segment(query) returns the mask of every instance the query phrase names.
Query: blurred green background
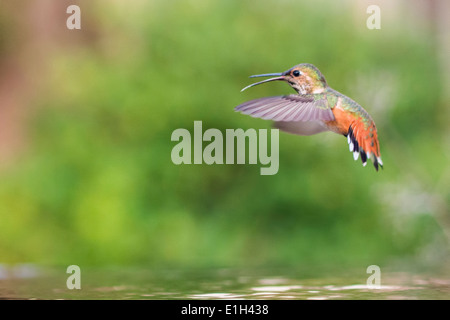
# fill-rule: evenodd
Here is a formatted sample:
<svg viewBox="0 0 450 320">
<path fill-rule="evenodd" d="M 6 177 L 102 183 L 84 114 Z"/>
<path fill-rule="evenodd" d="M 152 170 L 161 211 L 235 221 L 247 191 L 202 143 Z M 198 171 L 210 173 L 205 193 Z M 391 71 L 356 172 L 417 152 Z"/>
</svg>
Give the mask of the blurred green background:
<svg viewBox="0 0 450 320">
<path fill-rule="evenodd" d="M 443 266 L 449 262 L 450 211 L 449 50 L 448 5 L 443 1 L 380 1 L 381 30 L 369 30 L 366 26 L 368 1 L 111 1 L 1 1 L 0 6 L 0 164 L 0 263 L 32 263 L 48 265 L 77 265 L 216 266 L 274 266 L 281 265 L 336 266 L 399 265 L 423 267 Z M 181 127 L 193 132 L 194 120 L 201 120 L 205 129 L 270 128 L 272 123 L 238 114 L 232 108 L 245 101 L 258 97 L 294 93 L 285 83 L 272 83 L 240 93 L 240 89 L 252 82 L 248 75 L 284 71 L 298 63 L 313 63 L 323 72 L 330 86 L 359 102 L 373 117 L 378 127 L 384 170 L 377 173 L 372 166 L 354 162 L 345 138 L 328 132 L 306 138 L 280 133 L 280 165 L 278 175 L 260 176 L 259 165 L 174 165 L 171 160 L 172 131 Z M 73 3 L 81 6 L 81 30 L 66 29 L 66 7 Z"/>
</svg>

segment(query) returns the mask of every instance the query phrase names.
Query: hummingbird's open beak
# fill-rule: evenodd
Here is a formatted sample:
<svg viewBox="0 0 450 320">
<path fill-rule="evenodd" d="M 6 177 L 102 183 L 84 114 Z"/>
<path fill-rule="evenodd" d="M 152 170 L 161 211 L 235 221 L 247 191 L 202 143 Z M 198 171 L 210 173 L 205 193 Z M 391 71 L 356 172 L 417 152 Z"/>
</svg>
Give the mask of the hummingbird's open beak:
<svg viewBox="0 0 450 320">
<path fill-rule="evenodd" d="M 250 78 L 263 77 L 267 77 L 272 76 L 273 78 L 268 79 L 255 83 L 249 85 L 245 87 L 241 90 L 241 92 L 251 87 L 264 83 L 272 81 L 282 80 L 286 80 L 285 76 L 285 72 L 281 73 L 269 73 L 265 74 L 255 75 L 250 76 Z"/>
</svg>

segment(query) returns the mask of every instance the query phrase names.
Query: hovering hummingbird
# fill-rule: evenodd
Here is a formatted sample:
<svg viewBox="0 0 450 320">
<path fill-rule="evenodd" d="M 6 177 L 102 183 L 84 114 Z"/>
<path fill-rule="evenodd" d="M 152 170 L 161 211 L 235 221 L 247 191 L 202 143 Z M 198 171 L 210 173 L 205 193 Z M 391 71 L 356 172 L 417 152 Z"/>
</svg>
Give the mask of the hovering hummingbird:
<svg viewBox="0 0 450 320">
<path fill-rule="evenodd" d="M 364 167 L 367 163 L 367 159 L 371 159 L 376 170 L 383 165 L 381 158 L 376 126 L 369 114 L 357 102 L 329 87 L 322 73 L 312 64 L 304 63 L 295 66 L 284 72 L 253 75 L 249 78 L 262 77 L 273 77 L 253 84 L 242 89 L 241 92 L 253 86 L 272 81 L 286 81 L 298 94 L 260 98 L 246 102 L 236 107 L 235 110 L 254 117 L 275 121 L 275 127 L 287 132 L 300 135 L 311 135 L 326 131 L 330 131 L 344 135 L 347 139 L 349 147 L 356 161 L 360 155 Z"/>
</svg>

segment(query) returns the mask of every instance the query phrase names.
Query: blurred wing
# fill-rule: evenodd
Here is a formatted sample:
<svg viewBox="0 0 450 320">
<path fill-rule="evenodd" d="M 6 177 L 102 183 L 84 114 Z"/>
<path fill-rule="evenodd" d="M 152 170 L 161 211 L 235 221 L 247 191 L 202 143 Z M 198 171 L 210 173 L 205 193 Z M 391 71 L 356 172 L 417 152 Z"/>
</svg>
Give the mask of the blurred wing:
<svg viewBox="0 0 450 320">
<path fill-rule="evenodd" d="M 332 111 L 328 106 L 327 100 L 325 98 L 315 99 L 314 96 L 290 95 L 283 96 L 267 97 L 253 100 L 246 102 L 236 107 L 235 110 L 253 117 L 261 118 L 266 120 L 283 121 L 317 121 L 315 120 L 331 121 L 335 119 Z"/>
<path fill-rule="evenodd" d="M 328 131 L 328 128 L 324 124 L 319 121 L 297 121 L 293 122 L 287 121 L 279 121 L 274 123 L 274 127 L 281 130 L 292 134 L 301 135 L 307 136 L 316 134 L 321 132 Z"/>
</svg>

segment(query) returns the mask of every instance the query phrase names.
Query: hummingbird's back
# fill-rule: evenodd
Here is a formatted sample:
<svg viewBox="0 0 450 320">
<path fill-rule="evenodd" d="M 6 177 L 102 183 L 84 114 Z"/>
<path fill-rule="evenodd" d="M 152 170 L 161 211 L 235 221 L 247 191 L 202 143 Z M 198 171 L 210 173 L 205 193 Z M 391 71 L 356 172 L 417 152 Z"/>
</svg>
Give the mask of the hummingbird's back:
<svg viewBox="0 0 450 320">
<path fill-rule="evenodd" d="M 376 169 L 383 164 L 381 158 L 376 126 L 373 120 L 366 110 L 353 100 L 328 86 L 327 94 L 333 97 L 336 101 L 332 110 L 336 120 L 326 123 L 331 131 L 342 134 L 348 138 L 349 147 L 351 152 L 353 152 L 355 160 L 361 155 L 361 160 L 365 166 L 368 157 L 372 160 Z"/>
</svg>

